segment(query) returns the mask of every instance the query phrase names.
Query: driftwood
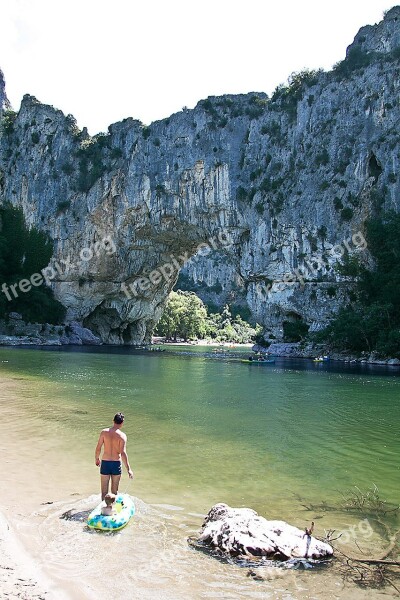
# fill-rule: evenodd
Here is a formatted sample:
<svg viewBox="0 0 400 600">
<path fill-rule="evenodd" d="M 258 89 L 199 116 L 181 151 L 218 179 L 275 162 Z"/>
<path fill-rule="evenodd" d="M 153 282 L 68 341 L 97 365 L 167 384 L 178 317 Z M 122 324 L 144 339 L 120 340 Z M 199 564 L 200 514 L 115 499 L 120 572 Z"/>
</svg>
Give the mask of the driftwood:
<svg viewBox="0 0 400 600">
<path fill-rule="evenodd" d="M 379 564 L 383 565 L 400 566 L 400 561 L 392 560 L 386 560 L 392 553 L 396 546 L 398 538 L 400 531 L 398 531 L 392 536 L 391 541 L 389 546 L 381 557 L 377 558 L 373 557 L 369 558 L 352 558 L 351 560 L 362 563 L 379 565 Z"/>
<path fill-rule="evenodd" d="M 380 587 L 386 584 L 391 586 L 400 594 L 400 589 L 395 585 L 391 578 L 392 576 L 397 580 L 399 576 L 398 572 L 389 571 L 390 568 L 395 568 L 400 567 L 400 561 L 388 559 L 396 547 L 399 531 L 397 531 L 391 538 L 390 544 L 384 553 L 379 557 L 368 557 L 364 558 L 352 557 L 335 548 L 336 554 L 342 557 L 342 562 L 347 570 L 347 575 L 352 576 L 353 581 L 358 585 L 364 587 Z"/>
<path fill-rule="evenodd" d="M 362 559 L 350 558 L 355 562 L 364 563 L 368 564 L 379 565 L 379 564 L 384 565 L 400 566 L 400 562 L 398 561 L 383 560 L 375 559 Z"/>
</svg>

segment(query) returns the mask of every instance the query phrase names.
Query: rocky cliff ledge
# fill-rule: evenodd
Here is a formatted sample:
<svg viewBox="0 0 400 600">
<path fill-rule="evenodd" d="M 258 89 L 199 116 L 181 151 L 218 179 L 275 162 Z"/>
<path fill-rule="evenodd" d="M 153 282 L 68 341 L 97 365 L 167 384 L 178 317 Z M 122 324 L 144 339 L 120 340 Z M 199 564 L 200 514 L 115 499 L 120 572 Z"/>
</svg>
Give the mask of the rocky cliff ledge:
<svg viewBox="0 0 400 600">
<path fill-rule="evenodd" d="M 68 308 L 68 321 L 79 321 L 108 343 L 146 343 L 183 265 L 181 279 L 207 299 L 247 304 L 256 320 L 264 325 L 267 336 L 280 338 L 283 321 L 303 318 L 314 330 L 328 321 L 351 291 L 351 282 L 339 277 L 334 268 L 344 249 L 366 256 L 362 233 L 365 219 L 383 209 L 399 209 L 399 171 L 400 7 L 394 7 L 378 25 L 363 27 L 347 50 L 347 58 L 331 72 L 307 73 L 292 77 L 290 85 L 278 89 L 271 99 L 262 93 L 207 98 L 191 110 L 186 109 L 148 127 L 131 118 L 110 126 L 107 134 L 90 137 L 85 129 L 80 132 L 73 117 L 26 95 L 17 114 L 7 112 L 4 80 L 0 73 L 0 97 L 3 123 L 0 141 L 0 201 L 22 206 L 27 223 L 48 232 L 54 241 L 54 261 L 48 276 L 57 298 Z"/>
</svg>

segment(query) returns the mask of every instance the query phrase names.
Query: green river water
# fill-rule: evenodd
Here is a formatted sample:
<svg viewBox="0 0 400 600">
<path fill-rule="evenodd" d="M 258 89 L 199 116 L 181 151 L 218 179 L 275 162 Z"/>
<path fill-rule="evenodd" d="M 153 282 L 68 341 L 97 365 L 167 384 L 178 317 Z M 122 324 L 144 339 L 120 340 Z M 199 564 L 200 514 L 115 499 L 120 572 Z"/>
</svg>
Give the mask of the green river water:
<svg viewBox="0 0 400 600">
<path fill-rule="evenodd" d="M 207 348 L 185 347 L 160 353 L 140 353 L 97 350 L 91 351 L 0 349 L 0 374 L 15 382 L 17 392 L 11 403 L 9 392 L 0 394 L 3 421 L 1 444 L 5 463 L 13 464 L 17 444 L 25 467 L 5 472 L 6 483 L 29 493 L 5 506 L 11 518 L 19 510 L 18 526 L 27 539 L 33 539 L 32 522 L 41 536 L 31 545 L 34 553 L 45 539 L 47 571 L 61 582 L 69 578 L 73 597 L 103 597 L 96 587 L 97 569 L 105 569 L 106 561 L 96 556 L 105 542 L 82 533 L 81 524 L 58 519 L 64 508 L 87 509 L 98 491 L 98 475 L 93 456 L 99 430 L 110 424 L 116 411 L 125 412 L 124 430 L 128 436 L 128 452 L 135 477 L 131 486 L 124 477 L 120 486 L 137 498 L 138 515 L 133 526 L 125 531 L 125 540 L 131 540 L 136 563 L 146 566 L 147 579 L 132 569 L 132 557 L 125 556 L 128 580 L 121 580 L 121 597 L 126 586 L 134 585 L 140 598 L 234 598 L 360 597 L 352 587 L 342 594 L 336 575 L 331 573 L 283 577 L 274 575 L 267 591 L 244 577 L 240 569 L 187 549 L 186 537 L 201 526 L 202 516 L 217 502 L 253 508 L 267 518 L 282 519 L 302 528 L 315 518 L 318 536 L 330 527 L 340 530 L 357 527 L 361 517 L 339 509 L 343 493 L 357 486 L 364 491 L 376 484 L 381 497 L 391 503 L 399 503 L 400 405 L 400 372 L 368 369 L 352 372 L 349 367 L 277 360 L 275 365 L 259 367 L 241 363 L 239 353 L 226 357 L 212 356 Z M 85 591 L 73 574 L 76 558 L 70 547 L 81 543 L 95 562 L 78 568 L 85 571 Z M 185 556 L 184 565 L 172 566 L 170 538 Z M 154 565 L 153 552 L 160 554 L 160 543 L 165 556 L 162 565 Z M 324 501 L 338 510 L 323 510 Z M 5 438 L 4 433 L 12 428 L 13 436 Z M 48 508 L 41 502 L 52 501 Z"/>
</svg>

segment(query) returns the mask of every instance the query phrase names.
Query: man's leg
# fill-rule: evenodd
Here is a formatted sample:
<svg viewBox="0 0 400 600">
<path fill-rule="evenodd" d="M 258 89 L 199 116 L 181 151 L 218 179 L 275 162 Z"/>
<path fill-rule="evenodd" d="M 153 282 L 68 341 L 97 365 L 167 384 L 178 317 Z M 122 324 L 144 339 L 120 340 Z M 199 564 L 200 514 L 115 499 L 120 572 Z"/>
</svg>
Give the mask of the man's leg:
<svg viewBox="0 0 400 600">
<path fill-rule="evenodd" d="M 105 496 L 108 492 L 109 491 L 109 487 L 110 475 L 103 475 L 102 473 L 101 478 L 101 490 L 102 500 L 104 500 Z"/>
<path fill-rule="evenodd" d="M 111 493 L 115 494 L 116 496 L 118 493 L 118 489 L 121 476 L 122 475 L 111 475 Z"/>
</svg>

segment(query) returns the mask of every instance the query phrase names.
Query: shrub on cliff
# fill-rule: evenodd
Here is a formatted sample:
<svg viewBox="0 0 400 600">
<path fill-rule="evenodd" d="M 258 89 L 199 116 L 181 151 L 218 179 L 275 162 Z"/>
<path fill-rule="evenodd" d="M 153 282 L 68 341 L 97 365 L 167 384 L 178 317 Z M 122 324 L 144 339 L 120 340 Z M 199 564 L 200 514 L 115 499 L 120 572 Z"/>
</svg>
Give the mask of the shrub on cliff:
<svg viewBox="0 0 400 600">
<path fill-rule="evenodd" d="M 350 207 L 346 207 L 342 209 L 340 215 L 342 220 L 345 221 L 351 221 L 351 220 L 353 216 L 353 211 Z"/>
<path fill-rule="evenodd" d="M 9 109 L 4 112 L 1 123 L 1 130 L 4 134 L 9 135 L 13 133 L 14 131 L 14 124 L 17 116 L 16 112 L 10 109 Z"/>
<path fill-rule="evenodd" d="M 110 136 L 105 134 L 98 134 L 89 143 L 83 144 L 75 154 L 79 160 L 79 172 L 77 182 L 77 187 L 80 192 L 88 192 L 94 184 L 106 171 L 110 169 Z"/>
<path fill-rule="evenodd" d="M 307 88 L 311 87 L 317 83 L 319 77 L 323 71 L 321 70 L 310 70 L 306 69 L 297 73 L 292 73 L 288 79 L 287 85 L 282 84 L 277 87 L 274 92 L 271 99 L 272 103 L 280 102 L 280 107 L 286 110 L 291 118 L 295 118 L 297 111 L 297 104 L 303 97 L 304 93 Z"/>
<path fill-rule="evenodd" d="M 376 59 L 376 55 L 374 52 L 366 53 L 361 48 L 356 46 L 349 51 L 345 59 L 337 63 L 333 68 L 333 72 L 338 79 L 342 79 L 350 77 L 353 72 L 368 66 Z"/>
</svg>

